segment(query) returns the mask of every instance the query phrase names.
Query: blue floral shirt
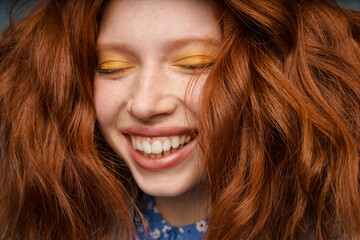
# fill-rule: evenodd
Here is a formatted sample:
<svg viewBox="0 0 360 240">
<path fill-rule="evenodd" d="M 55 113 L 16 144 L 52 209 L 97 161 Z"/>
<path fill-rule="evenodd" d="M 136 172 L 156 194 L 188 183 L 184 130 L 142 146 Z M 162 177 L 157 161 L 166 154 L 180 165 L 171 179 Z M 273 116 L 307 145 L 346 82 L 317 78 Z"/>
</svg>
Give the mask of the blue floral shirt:
<svg viewBox="0 0 360 240">
<path fill-rule="evenodd" d="M 207 224 L 205 220 L 201 220 L 193 224 L 188 225 L 180 227 L 171 226 L 171 225 L 167 223 L 165 219 L 161 216 L 156 207 L 153 197 L 146 194 L 141 195 L 141 204 L 140 209 L 146 220 L 149 226 L 148 233 L 146 236 L 144 227 L 139 219 L 135 219 L 135 223 L 138 231 L 139 239 L 142 240 L 199 240 L 203 239 L 203 237 L 207 228 Z"/>
</svg>

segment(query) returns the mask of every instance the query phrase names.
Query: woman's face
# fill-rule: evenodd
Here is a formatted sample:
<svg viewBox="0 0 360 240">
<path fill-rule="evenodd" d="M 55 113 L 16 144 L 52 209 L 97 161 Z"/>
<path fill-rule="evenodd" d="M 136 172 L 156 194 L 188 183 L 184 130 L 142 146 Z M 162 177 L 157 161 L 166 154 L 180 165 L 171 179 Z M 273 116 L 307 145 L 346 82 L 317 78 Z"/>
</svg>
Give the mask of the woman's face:
<svg viewBox="0 0 360 240">
<path fill-rule="evenodd" d="M 199 113 L 198 106 L 203 83 L 207 77 L 211 64 L 214 60 L 214 53 L 221 40 L 221 32 L 212 7 L 206 1 L 198 0 L 120 0 L 111 2 L 106 9 L 100 27 L 98 39 L 98 64 L 94 87 L 96 114 L 103 134 L 112 148 L 124 159 L 139 187 L 145 192 L 154 196 L 177 196 L 189 190 L 201 181 L 202 168 L 196 140 L 190 136 L 190 131 L 198 129 Z M 202 68 L 202 73 L 198 75 L 195 86 L 185 100 L 185 92 L 190 79 L 195 77 L 195 67 Z"/>
</svg>

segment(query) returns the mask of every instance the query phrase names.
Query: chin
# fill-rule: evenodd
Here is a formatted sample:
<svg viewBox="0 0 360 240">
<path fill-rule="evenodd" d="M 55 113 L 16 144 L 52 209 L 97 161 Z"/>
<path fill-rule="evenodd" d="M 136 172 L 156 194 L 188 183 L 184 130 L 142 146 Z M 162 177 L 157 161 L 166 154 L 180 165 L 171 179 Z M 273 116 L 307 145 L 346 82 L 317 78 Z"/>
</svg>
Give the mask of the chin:
<svg viewBox="0 0 360 240">
<path fill-rule="evenodd" d="M 195 181 L 191 182 L 187 182 L 183 183 L 179 182 L 175 182 L 159 183 L 160 184 L 152 183 L 139 183 L 138 185 L 141 190 L 147 194 L 156 197 L 176 197 L 182 195 L 187 192 L 193 188 L 201 182 L 200 178 Z"/>
<path fill-rule="evenodd" d="M 174 167 L 168 169 L 164 169 L 159 171 L 148 171 L 147 169 L 143 169 L 135 164 L 129 164 L 130 169 L 135 180 L 135 181 L 140 189 L 147 194 L 156 197 L 174 197 L 179 196 L 185 193 L 201 183 L 203 179 L 203 173 L 202 166 L 199 160 L 200 159 L 197 155 L 190 158 L 178 165 Z"/>
</svg>

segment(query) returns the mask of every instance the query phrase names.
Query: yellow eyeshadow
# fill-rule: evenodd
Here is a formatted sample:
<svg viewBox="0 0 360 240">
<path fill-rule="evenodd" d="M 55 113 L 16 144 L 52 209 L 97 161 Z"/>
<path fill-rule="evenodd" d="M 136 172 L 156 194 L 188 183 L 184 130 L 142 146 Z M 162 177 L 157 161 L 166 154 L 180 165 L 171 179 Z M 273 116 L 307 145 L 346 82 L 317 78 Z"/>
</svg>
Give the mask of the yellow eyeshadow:
<svg viewBox="0 0 360 240">
<path fill-rule="evenodd" d="M 99 69 L 112 69 L 129 68 L 134 68 L 137 66 L 133 63 L 128 61 L 114 60 L 115 61 L 110 61 L 102 62 L 102 63 L 100 62 L 98 66 Z"/>
<path fill-rule="evenodd" d="M 174 62 L 175 65 L 194 65 L 210 63 L 214 61 L 214 58 L 207 56 L 201 55 L 197 55 L 195 56 L 191 56 L 182 58 L 175 61 Z"/>
<path fill-rule="evenodd" d="M 176 54 L 171 60 L 172 64 L 171 65 L 176 67 L 187 66 L 202 65 L 209 64 L 215 61 L 215 57 L 210 52 L 204 51 L 206 52 L 200 51 L 201 52 L 193 51 L 195 52 L 190 51 L 190 52 L 180 54 Z"/>
</svg>

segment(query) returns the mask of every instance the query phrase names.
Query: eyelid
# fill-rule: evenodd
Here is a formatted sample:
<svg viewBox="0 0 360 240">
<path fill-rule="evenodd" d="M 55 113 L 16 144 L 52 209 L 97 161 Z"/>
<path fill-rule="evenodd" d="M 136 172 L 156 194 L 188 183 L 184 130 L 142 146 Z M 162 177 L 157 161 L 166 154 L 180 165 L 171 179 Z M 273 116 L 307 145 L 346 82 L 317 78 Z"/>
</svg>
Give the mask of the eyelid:
<svg viewBox="0 0 360 240">
<path fill-rule="evenodd" d="M 189 61 L 196 62 L 211 62 L 215 60 L 215 58 L 209 55 L 199 54 L 198 55 L 194 55 L 182 57 L 174 59 L 173 62 L 177 63 L 180 62 L 185 62 Z"/>
<path fill-rule="evenodd" d="M 98 65 L 98 69 L 111 69 L 128 68 L 135 68 L 136 66 L 135 64 L 129 61 L 125 60 L 108 60 L 106 61 L 100 62 Z"/>
<path fill-rule="evenodd" d="M 175 66 L 180 65 L 186 65 L 203 64 L 210 63 L 216 60 L 215 59 L 215 58 L 211 56 L 207 55 L 190 55 L 192 56 L 181 57 L 174 60 L 173 62 Z"/>
</svg>

